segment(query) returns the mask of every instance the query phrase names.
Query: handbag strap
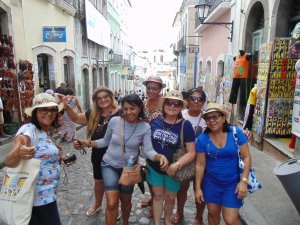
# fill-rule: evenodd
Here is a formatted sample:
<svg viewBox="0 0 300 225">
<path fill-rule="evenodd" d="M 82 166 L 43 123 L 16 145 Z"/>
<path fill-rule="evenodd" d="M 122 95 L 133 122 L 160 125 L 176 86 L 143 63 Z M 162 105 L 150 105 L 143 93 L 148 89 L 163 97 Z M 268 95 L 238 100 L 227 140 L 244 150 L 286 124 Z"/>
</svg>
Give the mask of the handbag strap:
<svg viewBox="0 0 300 225">
<path fill-rule="evenodd" d="M 240 162 L 240 150 L 239 146 L 237 142 L 238 140 L 237 135 L 237 131 L 236 126 L 231 127 L 233 128 L 233 135 L 234 141 L 238 149 L 237 154 L 238 152 L 238 158 Z"/>
<path fill-rule="evenodd" d="M 125 166 L 125 154 L 124 150 L 125 152 L 124 146 L 122 140 L 123 134 L 122 123 L 122 119 L 120 116 L 119 125 L 119 145 L 120 143 L 121 152 L 123 156 L 123 166 Z"/>
<path fill-rule="evenodd" d="M 184 140 L 183 129 L 185 122 L 184 118 L 182 123 L 180 137 L 181 141 L 180 139 L 181 143 L 181 147 L 185 146 L 184 145 L 184 141 L 183 138 Z"/>
<path fill-rule="evenodd" d="M 201 119 L 202 115 L 202 111 L 201 110 L 199 117 L 199 119 L 196 126 L 195 134 L 198 132 L 199 126 Z"/>
</svg>

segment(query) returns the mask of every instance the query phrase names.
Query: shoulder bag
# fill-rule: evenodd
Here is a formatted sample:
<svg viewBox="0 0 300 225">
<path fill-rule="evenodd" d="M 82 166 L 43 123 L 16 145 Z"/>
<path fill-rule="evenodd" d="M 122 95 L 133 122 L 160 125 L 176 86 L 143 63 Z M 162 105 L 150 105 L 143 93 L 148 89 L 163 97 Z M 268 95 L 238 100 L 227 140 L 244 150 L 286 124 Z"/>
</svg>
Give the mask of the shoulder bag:
<svg viewBox="0 0 300 225">
<path fill-rule="evenodd" d="M 195 170 L 195 160 L 193 160 L 193 161 L 184 166 L 183 166 L 179 169 L 177 171 L 174 178 L 179 181 L 190 180 L 192 180 L 194 176 Z M 185 120 L 183 120 L 180 134 L 180 138 L 181 142 L 180 147 L 181 148 L 177 149 L 173 156 L 173 161 L 174 163 L 178 161 L 183 155 L 187 153 L 186 150 L 184 143 L 183 127 L 184 127 Z"/>
<path fill-rule="evenodd" d="M 248 193 L 253 193 L 257 191 L 257 190 L 262 188 L 262 186 L 260 182 L 256 179 L 256 176 L 255 171 L 252 165 L 249 172 L 248 183 Z M 240 156 L 240 150 L 239 146 L 237 142 L 238 141 L 236 128 L 237 127 L 233 126 L 233 136 L 238 149 L 239 166 L 239 170 L 240 176 L 242 176 L 244 168 L 244 162 L 242 158 Z"/>
<path fill-rule="evenodd" d="M 119 184 L 127 186 L 130 185 L 138 184 L 138 183 L 142 182 L 142 178 L 141 174 L 142 170 L 141 165 L 138 163 L 137 163 L 131 167 L 129 167 L 125 166 L 125 148 L 123 140 L 123 135 L 122 118 L 120 118 L 119 127 L 119 141 L 121 149 L 122 155 L 123 153 L 124 165 L 121 176 L 119 180 Z M 134 130 L 132 134 L 134 133 L 135 129 Z"/>
<path fill-rule="evenodd" d="M 0 194 L 0 224 L 11 225 L 28 225 L 31 218 L 36 183 L 36 179 L 40 169 L 40 160 L 33 158 L 29 160 L 22 160 L 16 168 L 6 168 L 3 179 Z M 36 128 L 36 137 L 35 146 L 38 142 L 38 132 Z"/>
</svg>

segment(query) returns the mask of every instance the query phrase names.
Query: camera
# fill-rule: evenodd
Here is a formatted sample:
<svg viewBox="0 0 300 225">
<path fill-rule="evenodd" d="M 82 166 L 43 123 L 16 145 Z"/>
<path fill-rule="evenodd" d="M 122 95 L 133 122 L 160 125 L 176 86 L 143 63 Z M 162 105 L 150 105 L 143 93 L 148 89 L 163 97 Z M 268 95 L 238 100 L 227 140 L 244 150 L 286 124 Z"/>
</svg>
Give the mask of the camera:
<svg viewBox="0 0 300 225">
<path fill-rule="evenodd" d="M 67 164 L 75 162 L 77 158 L 75 154 L 74 153 L 70 155 L 66 154 L 68 155 L 63 159 L 64 164 Z"/>
</svg>

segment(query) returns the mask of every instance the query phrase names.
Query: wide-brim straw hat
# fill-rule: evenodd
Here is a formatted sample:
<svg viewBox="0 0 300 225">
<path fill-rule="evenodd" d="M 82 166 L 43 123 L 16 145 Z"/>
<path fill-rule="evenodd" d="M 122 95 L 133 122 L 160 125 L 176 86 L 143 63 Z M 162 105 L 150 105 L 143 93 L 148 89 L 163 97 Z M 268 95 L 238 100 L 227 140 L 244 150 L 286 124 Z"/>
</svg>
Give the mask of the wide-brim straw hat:
<svg viewBox="0 0 300 225">
<path fill-rule="evenodd" d="M 33 98 L 33 102 L 32 107 L 27 108 L 26 107 L 25 112 L 28 116 L 32 116 L 32 112 L 37 108 L 50 107 L 54 107 L 54 106 L 58 107 L 58 111 L 61 111 L 63 108 L 63 104 L 57 104 L 54 97 L 52 95 L 45 93 L 40 93 Z"/>
<path fill-rule="evenodd" d="M 143 80 L 143 85 L 146 86 L 147 84 L 147 82 L 152 82 L 159 83 L 163 89 L 164 88 L 166 87 L 166 84 L 163 83 L 162 79 L 158 76 L 149 76 L 144 82 Z"/>
<path fill-rule="evenodd" d="M 170 90 L 166 95 L 165 97 L 161 97 L 165 100 L 166 99 L 171 99 L 178 100 L 182 102 L 184 107 L 186 107 L 187 103 L 183 98 L 183 96 L 181 92 L 177 90 Z"/>
<path fill-rule="evenodd" d="M 224 105 L 215 103 L 209 103 L 207 106 L 206 110 L 202 115 L 203 118 L 205 118 L 205 117 L 208 113 L 215 112 L 219 112 L 225 116 L 226 118 L 228 114 L 227 113 L 225 110 L 225 109 Z"/>
</svg>

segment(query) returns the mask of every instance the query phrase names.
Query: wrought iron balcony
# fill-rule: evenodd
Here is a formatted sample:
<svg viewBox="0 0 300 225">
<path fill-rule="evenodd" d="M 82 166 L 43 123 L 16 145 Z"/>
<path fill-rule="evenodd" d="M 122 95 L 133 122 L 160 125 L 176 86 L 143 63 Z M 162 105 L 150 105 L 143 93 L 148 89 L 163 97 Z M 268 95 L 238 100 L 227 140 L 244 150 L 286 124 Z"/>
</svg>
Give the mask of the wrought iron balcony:
<svg viewBox="0 0 300 225">
<path fill-rule="evenodd" d="M 123 56 L 122 55 L 114 54 L 113 60 L 112 60 L 111 64 L 122 64 Z"/>
<path fill-rule="evenodd" d="M 180 51 L 184 51 L 186 48 L 186 41 L 185 37 L 182 37 L 178 42 L 177 47 L 177 49 L 180 53 Z"/>
<path fill-rule="evenodd" d="M 77 0 L 55 0 L 55 4 L 60 8 L 64 10 L 73 16 L 74 16 L 77 10 L 78 6 L 78 4 L 79 4 Z"/>
</svg>

